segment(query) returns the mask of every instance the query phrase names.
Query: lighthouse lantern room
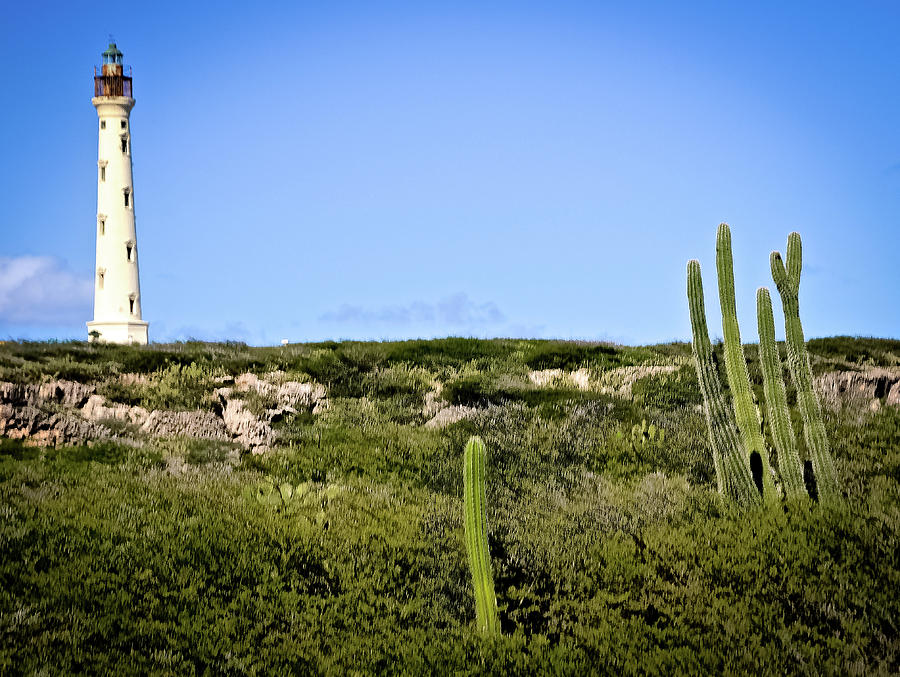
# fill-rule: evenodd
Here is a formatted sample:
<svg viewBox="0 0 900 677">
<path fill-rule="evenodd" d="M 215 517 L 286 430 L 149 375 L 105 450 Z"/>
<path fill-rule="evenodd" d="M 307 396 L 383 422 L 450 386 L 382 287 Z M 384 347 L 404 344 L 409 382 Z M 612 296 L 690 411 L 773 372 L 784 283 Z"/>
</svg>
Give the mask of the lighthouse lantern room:
<svg viewBox="0 0 900 677">
<path fill-rule="evenodd" d="M 130 113 L 134 103 L 131 74 L 125 76 L 122 52 L 111 41 L 107 50 L 103 52 L 100 73 L 95 70 L 93 104 L 99 116 L 98 185 L 96 228 L 96 269 L 94 275 L 94 320 L 87 323 L 90 340 L 116 343 L 148 344 L 148 322 L 142 320 L 135 213 L 135 200 L 132 170 L 132 151 Z"/>
</svg>

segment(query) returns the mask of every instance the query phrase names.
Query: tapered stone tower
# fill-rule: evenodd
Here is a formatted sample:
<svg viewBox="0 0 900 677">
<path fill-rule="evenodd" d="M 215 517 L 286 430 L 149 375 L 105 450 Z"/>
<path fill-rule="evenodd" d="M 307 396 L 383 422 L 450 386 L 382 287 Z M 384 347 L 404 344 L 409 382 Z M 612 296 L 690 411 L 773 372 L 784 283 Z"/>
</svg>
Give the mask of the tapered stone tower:
<svg viewBox="0 0 900 677">
<path fill-rule="evenodd" d="M 116 343 L 148 344 L 148 322 L 142 321 L 138 261 L 138 253 L 134 211 L 135 203 L 132 171 L 130 113 L 134 103 L 131 76 L 124 73 L 122 53 L 112 41 L 102 56 L 101 74 L 95 73 L 93 102 L 99 117 L 98 188 L 96 232 L 96 262 L 94 300 L 94 319 L 87 324 L 90 339 Z"/>
</svg>

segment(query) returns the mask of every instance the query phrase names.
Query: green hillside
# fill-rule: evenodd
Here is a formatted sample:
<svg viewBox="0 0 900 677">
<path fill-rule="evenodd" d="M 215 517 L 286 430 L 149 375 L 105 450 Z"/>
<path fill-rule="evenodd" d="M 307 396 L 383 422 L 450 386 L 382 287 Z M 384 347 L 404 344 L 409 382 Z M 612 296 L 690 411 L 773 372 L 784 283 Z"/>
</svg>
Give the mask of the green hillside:
<svg viewBox="0 0 900 677">
<path fill-rule="evenodd" d="M 0 674 L 371 674 L 561 674 L 619 673 L 897 674 L 900 661 L 900 389 L 900 341 L 838 337 L 808 342 L 814 375 L 834 386 L 824 398 L 824 418 L 844 499 L 824 506 L 810 500 L 739 511 L 719 496 L 690 344 L 625 347 L 606 344 L 503 339 L 299 344 L 272 348 L 191 342 L 142 348 L 78 343 L 5 342 L 0 349 L 0 534 Z M 501 635 L 485 639 L 478 633 L 463 530 L 463 448 L 471 434 L 486 444 L 486 516 Z M 186 411 L 218 432 L 199 435 L 148 422 L 152 412 Z M 754 345 L 747 345 L 749 374 L 755 398 L 762 403 L 762 374 Z M 227 418 L 235 409 L 260 434 L 257 446 Z M 324 395 L 293 395 L 305 384 L 323 386 Z M 721 346 L 714 347 L 722 382 L 727 383 Z M 773 446 L 763 406 L 765 442 Z M 809 456 L 798 433 L 802 461 Z"/>
</svg>

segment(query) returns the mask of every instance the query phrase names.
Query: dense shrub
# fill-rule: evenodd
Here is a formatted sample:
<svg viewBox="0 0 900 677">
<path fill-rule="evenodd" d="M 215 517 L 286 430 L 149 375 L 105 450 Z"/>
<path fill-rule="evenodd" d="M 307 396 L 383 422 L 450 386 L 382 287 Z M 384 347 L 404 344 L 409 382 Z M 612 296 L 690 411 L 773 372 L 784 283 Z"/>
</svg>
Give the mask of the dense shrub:
<svg viewBox="0 0 900 677">
<path fill-rule="evenodd" d="M 900 410 L 886 405 L 876 412 L 825 412 L 846 501 L 827 508 L 812 503 L 733 513 L 717 499 L 704 417 L 696 408 L 692 366 L 634 383 L 633 399 L 559 387 L 535 387 L 526 379 L 530 351 L 549 350 L 553 342 L 447 340 L 447 356 L 429 342 L 381 344 L 334 343 L 257 349 L 239 345 L 185 343 L 146 349 L 164 356 L 129 396 L 197 402 L 218 373 L 283 370 L 298 376 L 315 372 L 330 388 L 327 408 L 286 417 L 275 424 L 282 445 L 263 455 L 239 455 L 231 444 L 174 438 L 134 445 L 111 442 L 47 450 L 0 438 L 0 673 L 250 674 L 535 674 L 732 673 L 896 674 L 900 669 L 900 601 Z M 462 527 L 462 447 L 472 433 L 486 440 L 489 543 L 503 636 L 486 643 L 476 631 Z M 133 349 L 81 344 L 0 345 L 0 365 L 38 380 L 66 360 L 113 385 Z M 564 348 L 568 368 L 684 359 L 683 344 L 587 354 Z M 480 407 L 467 418 L 442 429 L 425 428 L 421 412 L 423 393 L 449 374 L 442 397 Z M 309 500 L 298 511 L 277 510 L 254 499 L 252 490 L 262 483 L 309 487 Z M 875 341 L 865 349 L 887 361 L 892 351 Z M 640 434 L 644 420 L 665 435 Z"/>
<path fill-rule="evenodd" d="M 694 366 L 689 364 L 682 367 L 674 372 L 659 374 L 638 379 L 632 386 L 631 392 L 635 402 L 647 407 L 670 408 L 702 404 L 702 397 Z"/>
</svg>

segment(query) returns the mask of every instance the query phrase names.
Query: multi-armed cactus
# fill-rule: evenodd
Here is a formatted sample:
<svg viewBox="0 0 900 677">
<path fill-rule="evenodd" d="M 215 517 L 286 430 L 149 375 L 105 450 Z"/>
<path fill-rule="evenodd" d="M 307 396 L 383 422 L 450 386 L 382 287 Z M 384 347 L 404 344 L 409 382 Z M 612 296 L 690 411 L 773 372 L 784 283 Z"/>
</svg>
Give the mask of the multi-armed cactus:
<svg viewBox="0 0 900 677">
<path fill-rule="evenodd" d="M 757 290 L 757 309 L 759 340 L 759 352 L 764 384 L 764 391 L 773 439 L 778 456 L 778 465 L 786 498 L 791 499 L 806 497 L 807 493 L 803 480 L 802 467 L 790 418 L 782 372 L 782 366 L 776 346 L 773 314 L 771 300 L 768 289 L 762 287 Z"/>
<path fill-rule="evenodd" d="M 475 594 L 476 622 L 479 630 L 486 635 L 496 635 L 499 630 L 496 601 L 488 546 L 485 510 L 486 497 L 485 484 L 485 446 L 479 437 L 472 436 L 464 448 L 464 521 L 467 550 Z"/>
<path fill-rule="evenodd" d="M 752 396 L 749 377 L 742 345 L 737 317 L 734 284 L 733 264 L 730 227 L 722 222 L 718 227 L 717 236 L 716 259 L 720 302 L 722 317 L 726 370 L 733 401 L 735 416 L 749 463 L 755 452 L 761 461 L 761 481 L 763 497 L 767 502 L 777 499 L 766 447 L 762 434 L 760 418 Z"/>
<path fill-rule="evenodd" d="M 819 501 L 828 501 L 840 495 L 840 490 L 822 418 L 820 406 L 813 391 L 811 371 L 799 314 L 799 287 L 802 264 L 802 245 L 799 233 L 793 231 L 788 238 L 786 257 L 786 266 L 779 252 L 773 251 L 770 259 L 772 275 L 781 297 L 785 321 L 785 334 L 788 352 L 788 365 L 797 394 L 797 400 L 804 426 L 804 436 L 811 458 Z"/>
<path fill-rule="evenodd" d="M 693 338 L 692 345 L 698 377 L 705 404 L 704 408 L 708 425 L 719 492 L 743 504 L 760 503 L 760 495 L 753 480 L 748 457 L 740 441 L 733 411 L 727 404 L 713 357 L 707 326 L 700 263 L 696 260 L 690 260 L 687 266 L 687 287 Z"/>
</svg>

